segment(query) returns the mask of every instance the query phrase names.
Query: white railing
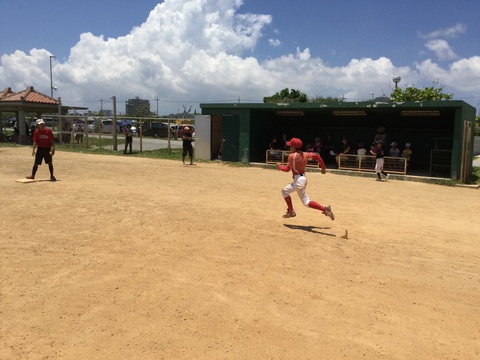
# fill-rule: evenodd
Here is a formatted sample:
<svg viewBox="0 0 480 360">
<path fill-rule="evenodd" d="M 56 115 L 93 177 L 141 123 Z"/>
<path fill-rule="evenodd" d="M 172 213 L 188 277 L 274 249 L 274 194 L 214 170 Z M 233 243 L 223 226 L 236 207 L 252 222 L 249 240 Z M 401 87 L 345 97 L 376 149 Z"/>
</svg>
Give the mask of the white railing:
<svg viewBox="0 0 480 360">
<path fill-rule="evenodd" d="M 375 172 L 375 156 L 367 155 L 339 154 L 338 159 L 338 169 L 365 172 Z M 407 174 L 407 162 L 405 158 L 401 157 L 384 157 L 384 169 L 387 173 L 402 174 Z M 276 150 L 266 150 L 266 164 L 275 164 L 277 163 L 286 164 L 290 151 Z M 307 166 L 310 167 L 318 167 L 318 163 L 312 159 Z"/>
<path fill-rule="evenodd" d="M 375 172 L 375 156 L 367 155 L 339 154 L 341 155 L 338 158 L 338 168 L 342 170 L 349 170 L 365 172 Z M 384 164 L 383 168 L 385 172 L 390 173 L 403 174 L 405 175 L 407 171 L 407 162 L 405 158 L 401 157 L 384 157 Z"/>
<path fill-rule="evenodd" d="M 292 152 L 291 151 L 277 150 L 266 150 L 266 163 L 269 164 L 275 164 L 277 163 L 286 164 L 288 159 L 288 155 Z M 318 167 L 318 163 L 314 160 L 309 160 L 308 164 L 307 162 L 307 167 Z"/>
</svg>

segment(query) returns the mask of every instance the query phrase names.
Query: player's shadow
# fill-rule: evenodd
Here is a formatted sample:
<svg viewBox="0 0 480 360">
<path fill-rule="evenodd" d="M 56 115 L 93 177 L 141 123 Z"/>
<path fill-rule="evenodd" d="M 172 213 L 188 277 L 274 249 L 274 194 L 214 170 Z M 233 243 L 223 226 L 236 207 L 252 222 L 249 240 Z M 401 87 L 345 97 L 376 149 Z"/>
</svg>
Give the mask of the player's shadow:
<svg viewBox="0 0 480 360">
<path fill-rule="evenodd" d="M 308 232 L 320 234 L 322 235 L 336 237 L 336 236 L 337 235 L 318 230 L 328 230 L 332 228 L 327 227 L 309 226 L 293 225 L 289 224 L 285 224 L 283 225 L 287 227 L 294 230 L 300 230 Z"/>
</svg>

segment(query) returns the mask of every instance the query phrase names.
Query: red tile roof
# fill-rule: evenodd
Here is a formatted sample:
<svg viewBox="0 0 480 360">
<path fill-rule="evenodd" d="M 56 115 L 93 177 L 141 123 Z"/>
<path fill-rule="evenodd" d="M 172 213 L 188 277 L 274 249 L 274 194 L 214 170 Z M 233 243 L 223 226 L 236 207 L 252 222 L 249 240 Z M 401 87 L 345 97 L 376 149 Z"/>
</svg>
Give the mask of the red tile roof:
<svg viewBox="0 0 480 360">
<path fill-rule="evenodd" d="M 22 91 L 16 93 L 11 90 L 11 88 L 5 89 L 5 91 L 0 94 L 0 102 L 23 102 L 27 103 L 50 104 L 58 104 L 58 100 L 39 92 L 35 91 L 33 86 L 31 86 L 26 89 Z"/>
<path fill-rule="evenodd" d="M 6 90 L 1 91 L 0 94 L 0 101 L 3 98 L 12 94 L 14 94 L 14 93 L 10 87 L 6 88 L 4 89 Z"/>
</svg>

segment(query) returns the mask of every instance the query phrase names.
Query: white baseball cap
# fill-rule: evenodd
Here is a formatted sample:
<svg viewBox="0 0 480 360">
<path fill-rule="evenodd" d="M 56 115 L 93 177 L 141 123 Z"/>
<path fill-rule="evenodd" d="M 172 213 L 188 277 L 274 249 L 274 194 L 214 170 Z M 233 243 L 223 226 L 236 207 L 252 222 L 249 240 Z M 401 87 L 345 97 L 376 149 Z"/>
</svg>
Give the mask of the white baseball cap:
<svg viewBox="0 0 480 360">
<path fill-rule="evenodd" d="M 45 124 L 44 120 L 40 118 L 41 119 L 37 119 L 36 123 L 37 121 L 37 125 L 44 124 Z"/>
</svg>

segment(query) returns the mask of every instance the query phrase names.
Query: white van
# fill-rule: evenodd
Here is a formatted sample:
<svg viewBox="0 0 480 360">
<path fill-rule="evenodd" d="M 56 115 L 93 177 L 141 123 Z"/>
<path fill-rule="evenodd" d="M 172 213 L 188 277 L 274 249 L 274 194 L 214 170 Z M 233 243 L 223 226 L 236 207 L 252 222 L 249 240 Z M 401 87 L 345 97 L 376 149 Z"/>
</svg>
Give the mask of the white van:
<svg viewBox="0 0 480 360">
<path fill-rule="evenodd" d="M 113 133 L 113 120 L 111 119 L 106 119 L 101 121 L 101 132 L 104 133 Z M 121 132 L 120 131 L 120 126 L 117 121 L 117 133 Z"/>
</svg>

